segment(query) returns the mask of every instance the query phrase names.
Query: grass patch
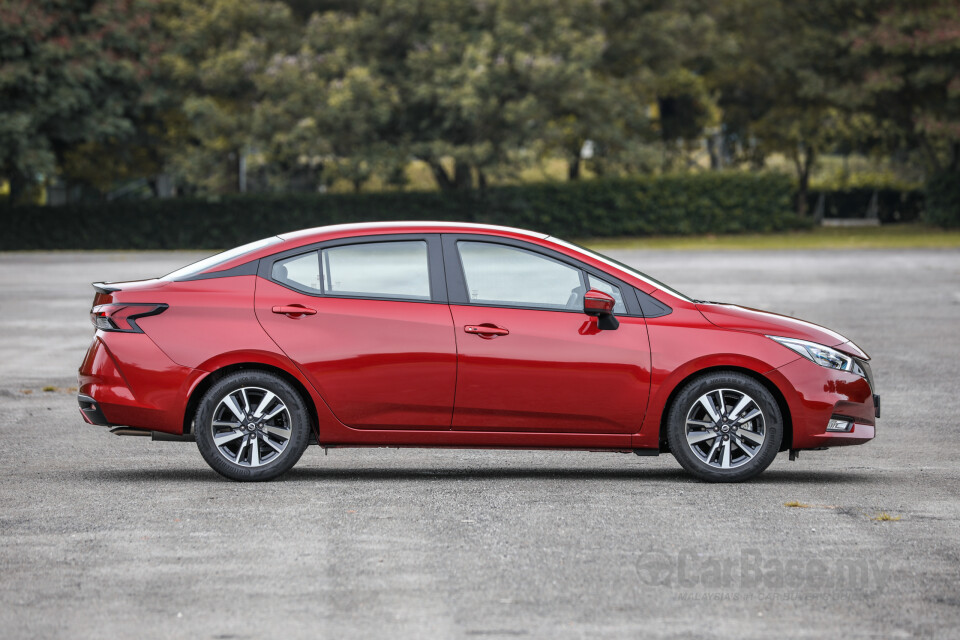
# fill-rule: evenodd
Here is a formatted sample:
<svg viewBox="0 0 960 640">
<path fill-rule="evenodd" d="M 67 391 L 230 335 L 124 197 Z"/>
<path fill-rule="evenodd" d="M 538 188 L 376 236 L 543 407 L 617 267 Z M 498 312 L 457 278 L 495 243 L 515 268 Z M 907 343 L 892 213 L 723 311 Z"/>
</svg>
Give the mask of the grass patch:
<svg viewBox="0 0 960 640">
<path fill-rule="evenodd" d="M 44 386 L 42 389 L 43 392 L 55 392 L 59 389 L 55 386 L 47 385 L 49 386 Z"/>
<path fill-rule="evenodd" d="M 818 249 L 827 250 L 850 249 L 960 248 L 960 231 L 947 231 L 920 224 L 900 224 L 875 227 L 820 227 L 813 230 L 770 234 L 714 235 L 683 237 L 659 237 L 592 239 L 581 242 L 591 248 L 601 251 L 615 249 L 719 250 L 749 250 Z"/>
<path fill-rule="evenodd" d="M 884 522 L 889 521 L 897 521 L 901 520 L 901 516 L 893 516 L 885 512 L 882 512 L 871 520 Z"/>
<path fill-rule="evenodd" d="M 785 501 L 784 506 L 792 508 L 810 508 L 812 505 L 798 501 L 791 501 L 786 503 Z"/>
</svg>

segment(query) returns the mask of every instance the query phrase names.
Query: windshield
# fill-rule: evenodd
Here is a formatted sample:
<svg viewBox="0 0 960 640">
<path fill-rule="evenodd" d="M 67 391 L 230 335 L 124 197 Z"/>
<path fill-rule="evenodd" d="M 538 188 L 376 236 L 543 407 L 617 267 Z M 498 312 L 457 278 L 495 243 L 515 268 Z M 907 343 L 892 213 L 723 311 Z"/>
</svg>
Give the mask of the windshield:
<svg viewBox="0 0 960 640">
<path fill-rule="evenodd" d="M 588 255 L 602 262 L 643 280 L 649 284 L 667 292 L 676 297 L 687 302 L 694 303 L 695 301 L 680 292 L 648 275 L 616 260 L 576 244 L 556 238 L 551 236 L 546 239 L 563 246 L 574 249 L 580 252 Z"/>
<path fill-rule="evenodd" d="M 266 246 L 281 242 L 280 238 L 276 236 L 255 241 L 211 256 L 177 270 L 162 277 L 163 280 L 174 281 L 190 277 L 241 256 Z"/>
</svg>

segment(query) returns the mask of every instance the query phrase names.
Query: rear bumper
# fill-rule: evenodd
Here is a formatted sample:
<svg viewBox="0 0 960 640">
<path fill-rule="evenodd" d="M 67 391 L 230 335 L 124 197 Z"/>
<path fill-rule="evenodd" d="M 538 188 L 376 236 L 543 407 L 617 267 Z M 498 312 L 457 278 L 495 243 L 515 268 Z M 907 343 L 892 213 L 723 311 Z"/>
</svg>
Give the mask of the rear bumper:
<svg viewBox="0 0 960 640">
<path fill-rule="evenodd" d="M 125 333 L 106 333 L 98 331 L 79 370 L 78 377 L 79 387 L 78 402 L 83 420 L 89 424 L 104 426 L 128 426 L 177 434 L 183 433 L 183 412 L 190 381 L 202 373 L 173 363 L 145 334 Z"/>
<path fill-rule="evenodd" d="M 99 426 L 112 426 L 106 418 L 100 408 L 98 403 L 90 396 L 82 394 L 78 394 L 78 402 L 80 411 L 83 418 L 88 424 Z"/>
</svg>

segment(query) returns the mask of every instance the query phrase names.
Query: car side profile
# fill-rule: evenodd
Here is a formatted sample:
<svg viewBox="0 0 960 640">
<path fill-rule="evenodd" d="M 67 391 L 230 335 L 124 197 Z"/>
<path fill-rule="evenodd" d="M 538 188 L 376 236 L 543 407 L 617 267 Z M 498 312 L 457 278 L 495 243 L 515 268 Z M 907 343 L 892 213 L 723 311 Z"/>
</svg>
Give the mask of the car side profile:
<svg viewBox="0 0 960 640">
<path fill-rule="evenodd" d="M 635 270 L 594 252 L 540 233 L 485 225 L 421 222 L 338 225 L 278 235 L 221 253 L 157 279 L 96 285 L 91 317 L 97 332 L 79 370 L 79 406 L 85 421 L 120 434 L 196 442 L 201 455 L 216 472 L 235 480 L 268 480 L 289 471 L 310 443 L 326 447 L 438 447 L 612 451 L 654 455 L 669 451 L 686 470 L 701 480 L 727 482 L 749 479 L 767 468 L 779 452 L 859 444 L 872 440 L 880 412 L 867 354 L 841 335 L 809 322 L 737 306 L 694 300 Z"/>
</svg>

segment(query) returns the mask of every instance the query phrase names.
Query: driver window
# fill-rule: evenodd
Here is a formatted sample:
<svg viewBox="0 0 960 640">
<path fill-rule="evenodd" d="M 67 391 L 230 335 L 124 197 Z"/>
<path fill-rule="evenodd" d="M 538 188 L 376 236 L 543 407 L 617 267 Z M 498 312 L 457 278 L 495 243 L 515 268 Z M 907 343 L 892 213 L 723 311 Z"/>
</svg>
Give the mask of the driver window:
<svg viewBox="0 0 960 640">
<path fill-rule="evenodd" d="M 582 310 L 584 291 L 579 270 L 570 266 L 537 253 L 510 246 L 485 242 L 459 241 L 457 245 L 466 280 L 469 301 L 473 304 Z"/>
</svg>

